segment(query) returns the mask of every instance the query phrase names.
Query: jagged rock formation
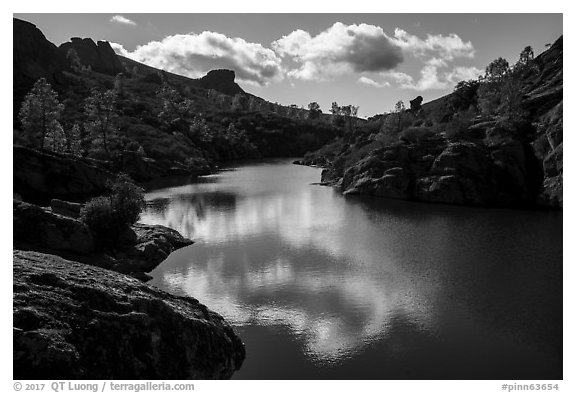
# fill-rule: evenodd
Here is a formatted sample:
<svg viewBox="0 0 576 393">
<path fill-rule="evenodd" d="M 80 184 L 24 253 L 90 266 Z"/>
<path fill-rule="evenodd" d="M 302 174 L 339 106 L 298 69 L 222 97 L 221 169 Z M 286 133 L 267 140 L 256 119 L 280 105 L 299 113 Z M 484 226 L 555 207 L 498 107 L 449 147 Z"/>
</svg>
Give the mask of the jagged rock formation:
<svg viewBox="0 0 576 393">
<path fill-rule="evenodd" d="M 70 42 L 64 43 L 59 46 L 59 49 L 65 56 L 70 49 L 75 49 L 83 66 L 89 66 L 94 71 L 110 75 L 114 75 L 126 71 L 108 42 L 106 41 L 98 41 L 97 44 L 90 38 L 83 38 L 73 37 Z"/>
<path fill-rule="evenodd" d="M 65 79 L 62 72 L 67 66 L 66 58 L 58 49 L 55 45 L 48 41 L 44 35 L 34 24 L 15 18 L 13 20 L 13 84 L 14 114 L 17 115 L 21 103 L 24 97 L 32 87 L 37 80 L 43 77 L 47 79 L 51 84 L 56 85 L 63 82 Z"/>
<path fill-rule="evenodd" d="M 13 362 L 15 379 L 206 379 L 229 378 L 241 365 L 245 357 L 244 345 L 226 321 L 193 298 L 173 296 L 121 274 L 73 262 L 54 256 L 33 252 L 13 251 L 13 293 Z"/>
</svg>

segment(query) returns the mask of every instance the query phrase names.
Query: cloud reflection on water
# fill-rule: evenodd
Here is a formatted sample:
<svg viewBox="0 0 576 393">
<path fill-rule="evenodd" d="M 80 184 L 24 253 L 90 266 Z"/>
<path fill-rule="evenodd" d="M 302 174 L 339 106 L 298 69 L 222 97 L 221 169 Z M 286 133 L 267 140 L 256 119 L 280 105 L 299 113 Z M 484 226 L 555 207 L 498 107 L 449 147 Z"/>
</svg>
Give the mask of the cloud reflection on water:
<svg viewBox="0 0 576 393">
<path fill-rule="evenodd" d="M 235 194 L 216 183 L 190 185 L 180 188 L 148 194 L 148 208 L 141 221 L 166 225 L 199 242 L 175 253 L 154 272 L 156 285 L 197 298 L 237 325 L 285 326 L 302 341 L 308 355 L 323 361 L 333 361 L 349 355 L 385 334 L 391 318 L 402 314 L 424 329 L 431 329 L 430 284 L 419 285 L 400 268 L 392 244 L 395 236 L 380 236 L 360 208 L 342 209 L 344 200 L 330 189 L 310 186 L 298 178 L 288 193 L 275 193 L 265 189 L 247 196 L 240 191 Z M 374 240 L 379 245 L 375 251 L 373 245 Z"/>
</svg>

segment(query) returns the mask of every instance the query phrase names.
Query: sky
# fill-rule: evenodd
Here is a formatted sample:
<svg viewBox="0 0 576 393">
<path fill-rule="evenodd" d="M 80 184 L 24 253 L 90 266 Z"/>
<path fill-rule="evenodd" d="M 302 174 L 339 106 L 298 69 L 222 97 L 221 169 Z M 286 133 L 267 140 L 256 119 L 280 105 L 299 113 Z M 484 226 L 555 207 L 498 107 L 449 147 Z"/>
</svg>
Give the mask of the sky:
<svg viewBox="0 0 576 393">
<path fill-rule="evenodd" d="M 288 105 L 306 106 L 313 101 L 318 102 L 325 113 L 329 110 L 332 102 L 359 106 L 359 115 L 365 117 L 392 110 L 398 99 L 407 102 L 420 94 L 426 102 L 449 93 L 458 81 L 478 77 L 491 61 L 501 56 L 514 64 L 524 46 L 531 45 L 537 54 L 543 51 L 547 43 L 553 43 L 563 32 L 563 14 L 243 14 L 13 14 L 19 18 L 33 23 L 57 46 L 75 36 L 109 41 L 117 53 L 155 67 L 194 78 L 201 77 L 211 69 L 226 68 L 236 71 L 236 80 L 244 90 L 272 102 Z"/>
</svg>

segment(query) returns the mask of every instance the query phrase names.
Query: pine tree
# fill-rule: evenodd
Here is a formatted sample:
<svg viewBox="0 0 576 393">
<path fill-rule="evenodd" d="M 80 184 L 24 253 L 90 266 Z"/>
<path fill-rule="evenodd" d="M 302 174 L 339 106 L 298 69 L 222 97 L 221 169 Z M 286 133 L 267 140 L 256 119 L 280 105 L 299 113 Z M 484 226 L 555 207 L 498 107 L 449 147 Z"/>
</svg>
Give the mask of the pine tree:
<svg viewBox="0 0 576 393">
<path fill-rule="evenodd" d="M 97 89 L 93 89 L 91 95 L 86 99 L 85 106 L 85 111 L 88 117 L 86 128 L 90 134 L 97 138 L 95 139 L 102 143 L 104 150 L 109 153 L 108 143 L 110 137 L 113 133 L 117 116 L 115 108 L 115 94 L 113 90 L 101 91 Z"/>
<path fill-rule="evenodd" d="M 76 72 L 80 72 L 83 70 L 83 66 L 77 52 L 74 48 L 70 48 L 67 52 L 66 58 L 70 65 L 72 70 Z"/>
<path fill-rule="evenodd" d="M 63 128 L 59 122 L 56 122 L 53 127 L 50 127 L 47 131 L 45 138 L 45 145 L 46 149 L 50 150 L 55 152 L 62 153 L 66 151 L 66 136 Z"/>
<path fill-rule="evenodd" d="M 118 73 L 115 78 L 114 89 L 115 92 L 119 98 L 123 98 L 124 97 L 125 89 L 125 77 L 123 73 Z"/>
<path fill-rule="evenodd" d="M 73 127 L 69 130 L 66 136 L 66 141 L 67 149 L 69 153 L 77 156 L 81 156 L 81 131 L 79 123 L 75 123 Z"/>
<path fill-rule="evenodd" d="M 161 88 L 157 93 L 158 97 L 162 100 L 163 110 L 161 116 L 170 118 L 172 120 L 179 118 L 182 119 L 186 119 L 191 113 L 193 106 L 193 102 L 191 99 L 185 98 L 175 89 L 166 83 L 163 83 Z"/>
<path fill-rule="evenodd" d="M 31 90 L 26 96 L 19 113 L 19 119 L 25 132 L 32 133 L 40 132 L 41 136 L 40 147 L 44 149 L 46 137 L 48 133 L 54 135 L 58 134 L 58 128 L 61 128 L 59 121 L 61 114 L 65 107 L 59 102 L 57 93 L 52 88 L 45 78 L 41 78 L 36 82 Z"/>
<path fill-rule="evenodd" d="M 319 118 L 322 113 L 320 106 L 317 102 L 312 102 L 308 104 L 308 119 L 314 120 Z"/>
</svg>

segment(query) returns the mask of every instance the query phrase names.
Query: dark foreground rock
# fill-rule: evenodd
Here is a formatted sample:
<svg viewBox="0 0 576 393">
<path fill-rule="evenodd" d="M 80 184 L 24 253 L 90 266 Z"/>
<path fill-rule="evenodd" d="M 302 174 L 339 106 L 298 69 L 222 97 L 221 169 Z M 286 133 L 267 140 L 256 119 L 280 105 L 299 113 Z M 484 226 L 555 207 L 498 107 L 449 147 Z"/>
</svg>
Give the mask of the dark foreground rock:
<svg viewBox="0 0 576 393">
<path fill-rule="evenodd" d="M 121 274 L 69 261 L 56 256 L 32 252 L 14 251 L 13 350 L 14 379 L 209 379 L 228 378 L 241 366 L 245 356 L 244 345 L 225 320 L 192 298 L 173 296 Z"/>
<path fill-rule="evenodd" d="M 53 213 L 49 210 L 35 205 L 20 201 L 13 200 L 13 226 L 14 246 L 18 248 L 43 250 L 44 249 L 57 251 L 69 252 L 81 255 L 88 255 L 95 252 L 95 247 L 92 233 L 86 224 L 76 219 L 62 215 Z"/>
<path fill-rule="evenodd" d="M 14 245 L 16 249 L 26 250 L 58 255 L 68 259 L 132 275 L 146 281 L 149 277 L 142 273 L 150 272 L 163 261 L 175 250 L 194 243 L 190 240 L 185 238 L 178 232 L 169 228 L 159 225 L 136 224 L 123 230 L 113 246 L 103 246 L 98 244 L 98 239 L 83 222 L 66 214 L 75 215 L 74 205 L 59 201 L 52 204 L 60 214 L 55 213 L 54 207 L 46 208 L 20 201 L 13 200 L 13 223 Z"/>
<path fill-rule="evenodd" d="M 178 231 L 159 225 L 135 224 L 127 229 L 123 235 L 125 238 L 125 246 L 117 251 L 115 261 L 111 267 L 112 270 L 132 274 L 142 272 L 146 273 L 151 271 L 168 257 L 169 254 L 178 249 L 189 245 L 194 242 L 183 237 Z M 144 277 L 141 274 L 137 277 Z"/>
</svg>

